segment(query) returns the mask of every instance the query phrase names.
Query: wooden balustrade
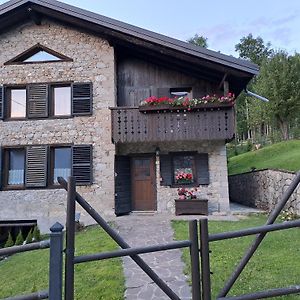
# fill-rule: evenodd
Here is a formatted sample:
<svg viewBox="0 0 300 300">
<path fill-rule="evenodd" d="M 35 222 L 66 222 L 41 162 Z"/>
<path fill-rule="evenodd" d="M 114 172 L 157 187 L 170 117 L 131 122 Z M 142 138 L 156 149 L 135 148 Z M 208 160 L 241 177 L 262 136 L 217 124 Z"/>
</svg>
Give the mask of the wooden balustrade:
<svg viewBox="0 0 300 300">
<path fill-rule="evenodd" d="M 235 129 L 235 116 L 233 107 L 221 107 L 192 109 L 192 111 L 172 110 L 160 110 L 148 112 L 140 111 L 138 107 L 116 107 L 111 109 L 112 115 L 112 139 L 114 143 L 149 142 L 201 140 L 230 140 L 234 137 Z"/>
</svg>

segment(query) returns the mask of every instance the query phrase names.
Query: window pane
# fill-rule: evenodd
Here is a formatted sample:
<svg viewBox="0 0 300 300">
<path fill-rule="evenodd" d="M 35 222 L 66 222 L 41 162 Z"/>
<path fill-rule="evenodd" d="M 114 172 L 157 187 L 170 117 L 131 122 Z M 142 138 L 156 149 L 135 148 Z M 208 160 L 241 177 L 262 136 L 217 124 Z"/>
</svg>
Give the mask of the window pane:
<svg viewBox="0 0 300 300">
<path fill-rule="evenodd" d="M 53 182 L 58 184 L 57 180 L 57 177 L 62 177 L 67 180 L 70 175 L 71 177 L 71 148 L 65 148 L 55 148 L 54 151 L 54 178 Z"/>
<path fill-rule="evenodd" d="M 22 118 L 26 117 L 26 89 L 12 89 L 11 92 L 11 102 L 10 117 L 15 118 Z"/>
<path fill-rule="evenodd" d="M 21 149 L 16 149 L 14 150 L 9 150 L 9 164 L 8 181 L 8 185 L 23 185 L 24 183 L 24 175 L 25 155 L 25 151 Z"/>
<path fill-rule="evenodd" d="M 190 156 L 184 155 L 182 156 L 178 156 L 174 157 L 174 179 L 175 183 L 180 184 L 189 184 L 194 182 L 194 179 L 195 175 L 193 174 L 194 156 Z"/>
<path fill-rule="evenodd" d="M 57 116 L 64 116 L 71 115 L 71 88 L 70 86 L 68 87 L 54 87 L 54 115 Z"/>
<path fill-rule="evenodd" d="M 26 62 L 35 62 L 52 61 L 57 61 L 61 60 L 61 59 L 45 51 L 40 51 L 25 60 L 23 61 Z"/>
</svg>

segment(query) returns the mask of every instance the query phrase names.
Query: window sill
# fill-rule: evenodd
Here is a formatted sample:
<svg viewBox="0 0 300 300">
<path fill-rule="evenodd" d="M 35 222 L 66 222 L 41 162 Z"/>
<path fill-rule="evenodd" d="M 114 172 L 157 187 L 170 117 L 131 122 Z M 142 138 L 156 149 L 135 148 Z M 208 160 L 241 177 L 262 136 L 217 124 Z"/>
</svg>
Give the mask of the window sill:
<svg viewBox="0 0 300 300">
<path fill-rule="evenodd" d="M 200 185 L 196 182 L 188 184 L 173 184 L 172 183 L 171 188 L 181 188 L 185 187 L 189 188 L 194 187 L 199 187 Z"/>
</svg>

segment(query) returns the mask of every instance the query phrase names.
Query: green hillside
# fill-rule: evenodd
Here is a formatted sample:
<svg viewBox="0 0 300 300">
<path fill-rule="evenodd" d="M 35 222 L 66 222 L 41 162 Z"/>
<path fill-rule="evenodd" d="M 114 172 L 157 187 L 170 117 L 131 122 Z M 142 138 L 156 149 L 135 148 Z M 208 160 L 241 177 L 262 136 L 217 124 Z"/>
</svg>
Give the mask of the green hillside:
<svg viewBox="0 0 300 300">
<path fill-rule="evenodd" d="M 300 140 L 289 140 L 291 141 L 282 142 L 268 146 L 256 151 L 249 152 L 236 156 L 229 159 L 228 168 L 229 175 L 231 175 L 251 171 L 252 168 L 259 169 L 271 168 L 292 171 L 296 171 L 300 170 Z"/>
</svg>

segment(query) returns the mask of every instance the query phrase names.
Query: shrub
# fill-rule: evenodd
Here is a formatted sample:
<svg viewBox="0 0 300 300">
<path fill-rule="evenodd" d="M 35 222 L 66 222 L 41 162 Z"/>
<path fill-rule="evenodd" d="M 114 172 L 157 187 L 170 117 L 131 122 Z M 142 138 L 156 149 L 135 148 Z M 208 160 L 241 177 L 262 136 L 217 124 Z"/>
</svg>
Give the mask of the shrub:
<svg viewBox="0 0 300 300">
<path fill-rule="evenodd" d="M 34 229 L 32 235 L 33 235 L 33 239 L 32 240 L 36 242 L 40 241 L 41 240 L 40 231 L 37 225 L 34 227 Z"/>
<path fill-rule="evenodd" d="M 33 233 L 31 228 L 30 231 L 29 231 L 27 236 L 26 239 L 26 244 L 32 243 L 33 237 Z"/>
<path fill-rule="evenodd" d="M 11 232 L 9 232 L 8 238 L 4 246 L 5 248 L 14 246 L 14 242 L 12 238 Z"/>
<path fill-rule="evenodd" d="M 22 231 L 20 230 L 17 236 L 15 243 L 16 246 L 23 245 L 24 241 L 23 234 L 22 236 Z"/>
</svg>

